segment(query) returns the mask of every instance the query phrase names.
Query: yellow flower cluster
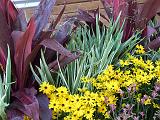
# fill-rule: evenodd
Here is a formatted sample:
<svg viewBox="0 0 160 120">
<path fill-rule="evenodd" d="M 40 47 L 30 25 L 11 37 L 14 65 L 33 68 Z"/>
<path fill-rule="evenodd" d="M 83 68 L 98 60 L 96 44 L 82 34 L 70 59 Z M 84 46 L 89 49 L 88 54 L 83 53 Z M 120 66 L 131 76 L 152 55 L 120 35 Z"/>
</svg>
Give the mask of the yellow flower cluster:
<svg viewBox="0 0 160 120">
<path fill-rule="evenodd" d="M 159 61 L 156 62 L 156 64 L 155 66 L 151 60 L 147 60 L 146 62 L 140 57 L 141 58 L 137 58 L 132 56 L 128 56 L 128 59 L 124 61 L 122 60 L 120 60 L 120 62 L 121 68 L 114 70 L 114 67 L 111 65 L 109 65 L 107 69 L 95 79 L 91 78 L 88 78 L 91 80 L 87 80 L 90 82 L 98 89 L 102 91 L 104 90 L 106 94 L 109 94 L 109 95 L 117 93 L 122 87 L 127 88 L 130 86 L 136 86 L 136 89 L 143 84 L 150 84 L 150 82 L 153 78 L 157 77 L 159 78 L 160 71 L 159 66 L 160 68 Z M 106 92 L 107 89 L 107 93 Z"/>
<path fill-rule="evenodd" d="M 52 111 L 53 115 L 53 119 L 56 119 L 57 115 L 59 116 L 64 115 L 64 120 L 80 120 L 84 118 L 91 120 L 95 117 L 94 114 L 97 113 L 102 113 L 104 118 L 109 118 L 110 116 L 109 112 L 111 108 L 109 106 L 114 105 L 115 109 L 118 101 L 117 93 L 121 96 L 123 96 L 123 95 L 122 91 L 126 90 L 126 92 L 129 87 L 131 92 L 132 91 L 138 91 L 139 89 L 143 84 L 150 85 L 152 80 L 157 80 L 158 83 L 160 80 L 160 60 L 155 63 L 154 63 L 150 60 L 144 61 L 141 57 L 139 58 L 133 57 L 135 56 L 128 55 L 128 59 L 124 61 L 125 60 L 120 60 L 120 67 L 116 70 L 113 65 L 109 65 L 107 69 L 105 70 L 95 78 L 82 77 L 82 81 L 84 82 L 92 84 L 95 89 L 94 92 L 90 91 L 87 89 L 79 89 L 80 93 L 81 94 L 73 94 L 73 95 L 68 92 L 67 88 L 62 86 L 57 88 L 54 86 L 46 82 L 43 82 L 40 86 L 40 92 L 42 92 L 47 95 L 50 100 L 49 107 Z M 150 97 L 144 101 L 144 105 L 146 105 L 151 104 L 152 100 Z M 137 94 L 137 102 L 140 102 L 142 97 L 141 93 Z M 153 106 L 156 108 L 160 107 L 157 104 L 153 103 Z"/>
<path fill-rule="evenodd" d="M 50 100 L 49 108 L 52 109 L 52 114 L 53 119 L 56 119 L 57 115 L 61 115 L 64 112 L 69 114 L 63 119 L 66 120 L 78 120 L 83 118 L 84 117 L 87 119 L 92 119 L 93 117 L 93 115 L 96 110 L 104 114 L 107 119 L 109 117 L 109 113 L 108 115 L 107 110 L 105 102 L 105 98 L 101 96 L 97 93 L 91 92 L 88 90 L 86 90 L 83 94 L 83 95 L 74 94 L 74 95 L 69 94 L 69 93 L 66 87 L 63 87 L 63 86 L 56 89 L 52 89 L 53 87 L 53 85 L 49 85 L 48 83 L 44 82 L 41 85 L 40 89 L 43 93 L 47 95 Z M 114 98 L 108 98 L 112 101 L 113 101 Z M 47 91 L 46 89 L 47 87 Z M 49 93 L 51 94 L 48 94 Z"/>
</svg>

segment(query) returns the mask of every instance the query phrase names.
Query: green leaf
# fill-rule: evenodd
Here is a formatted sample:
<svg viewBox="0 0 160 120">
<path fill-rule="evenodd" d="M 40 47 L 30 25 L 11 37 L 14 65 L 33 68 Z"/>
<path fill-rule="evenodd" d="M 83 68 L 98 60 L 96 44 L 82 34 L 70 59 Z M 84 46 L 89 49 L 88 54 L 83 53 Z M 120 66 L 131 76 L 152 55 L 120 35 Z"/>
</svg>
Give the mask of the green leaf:
<svg viewBox="0 0 160 120">
<path fill-rule="evenodd" d="M 43 52 L 41 50 L 41 52 L 42 65 L 44 72 L 46 75 L 47 80 L 52 84 L 54 84 L 54 81 L 51 74 L 46 62 L 44 56 Z"/>
<path fill-rule="evenodd" d="M 38 83 L 39 84 L 43 83 L 42 82 L 41 80 L 35 72 L 31 64 L 30 63 L 30 67 L 33 74 L 35 78 L 35 79 Z"/>
<path fill-rule="evenodd" d="M 11 63 L 10 52 L 9 45 L 8 47 L 8 54 L 6 68 L 6 75 L 5 82 L 6 86 L 5 84 L 6 95 L 5 100 L 6 103 L 10 103 L 10 98 L 11 84 Z"/>
</svg>

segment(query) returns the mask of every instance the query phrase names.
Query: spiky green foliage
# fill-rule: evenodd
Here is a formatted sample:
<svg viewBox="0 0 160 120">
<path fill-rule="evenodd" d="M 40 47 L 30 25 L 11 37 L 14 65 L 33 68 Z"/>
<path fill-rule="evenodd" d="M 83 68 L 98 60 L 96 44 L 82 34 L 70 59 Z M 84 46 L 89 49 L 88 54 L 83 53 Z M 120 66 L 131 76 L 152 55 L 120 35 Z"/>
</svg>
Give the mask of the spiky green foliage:
<svg viewBox="0 0 160 120">
<path fill-rule="evenodd" d="M 46 81 L 52 84 L 54 84 L 54 80 L 53 79 L 50 71 L 48 66 L 47 65 L 47 64 L 44 57 L 44 54 L 41 50 L 41 52 L 40 67 L 36 66 L 37 69 L 40 75 L 40 77 L 37 75 L 33 68 L 31 64 L 30 65 L 32 72 L 37 82 L 40 84 L 44 81 Z"/>
<path fill-rule="evenodd" d="M 101 30 L 97 21 L 96 26 L 96 33 L 93 32 L 86 26 L 79 28 L 75 34 L 74 34 L 70 43 L 67 47 L 72 51 L 80 50 L 82 54 L 80 58 L 76 60 L 66 67 L 66 68 L 62 69 L 59 67 L 60 69 L 58 73 L 58 80 L 56 81 L 60 81 L 60 84 L 62 84 L 69 88 L 70 92 L 73 93 L 77 92 L 77 88 L 90 87 L 88 88 L 92 89 L 90 85 L 82 83 L 80 80 L 83 76 L 92 77 L 90 76 L 95 76 L 102 72 L 105 68 L 106 69 L 109 64 L 115 64 L 117 63 L 119 59 L 123 58 L 129 51 L 131 51 L 136 44 L 140 39 L 138 33 L 134 35 L 130 38 L 126 42 L 122 43 L 121 42 L 123 35 L 123 27 L 119 27 L 119 22 L 120 14 L 118 18 L 115 23 L 111 22 L 108 28 L 104 27 Z"/>
<path fill-rule="evenodd" d="M 10 100 L 11 84 L 11 65 L 10 50 L 8 46 L 8 55 L 7 59 L 6 70 L 4 74 L 3 72 L 3 80 L 2 77 L 1 73 L 0 75 L 0 119 L 4 120 L 6 119 L 6 115 L 5 110 L 6 108 L 9 104 Z"/>
</svg>

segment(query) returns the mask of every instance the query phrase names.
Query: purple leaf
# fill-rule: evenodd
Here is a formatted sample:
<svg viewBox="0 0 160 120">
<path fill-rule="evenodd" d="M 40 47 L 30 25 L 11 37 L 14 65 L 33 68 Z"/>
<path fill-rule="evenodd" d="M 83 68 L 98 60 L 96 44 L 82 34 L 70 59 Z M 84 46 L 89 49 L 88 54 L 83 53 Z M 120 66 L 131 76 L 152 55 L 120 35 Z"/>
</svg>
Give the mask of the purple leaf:
<svg viewBox="0 0 160 120">
<path fill-rule="evenodd" d="M 139 21 L 137 24 L 137 28 L 144 29 L 146 26 L 148 22 L 151 18 L 155 16 L 158 11 L 158 10 L 160 7 L 160 0 L 147 0 L 144 4 L 142 9 L 139 15 L 138 16 L 137 20 Z"/>
<path fill-rule="evenodd" d="M 52 113 L 51 109 L 48 108 L 49 102 L 49 100 L 46 95 L 42 94 L 38 94 L 40 95 L 37 95 L 37 97 L 39 104 L 40 118 L 42 120 L 51 120 L 52 118 Z"/>
<path fill-rule="evenodd" d="M 158 32 L 156 30 L 156 29 L 150 26 L 147 26 L 147 36 L 146 36 L 149 40 L 153 34 L 154 33 Z"/>
<path fill-rule="evenodd" d="M 112 0 L 101 0 L 102 3 L 104 7 L 106 13 L 109 18 L 112 19 L 113 17 L 112 11 L 111 8 L 112 4 Z"/>
<path fill-rule="evenodd" d="M 4 69 L 6 68 L 6 63 L 7 59 L 5 55 L 3 50 L 2 49 L 1 47 L 0 49 L 0 65 L 3 65 L 1 66 L 3 70 Z"/>
<path fill-rule="evenodd" d="M 53 35 L 53 39 L 54 39 L 59 42 L 59 43 L 63 45 L 67 43 L 65 42 L 68 42 L 68 38 L 70 35 L 71 34 L 73 25 L 75 21 L 74 17 L 73 19 L 69 19 L 68 21 L 65 21 L 55 33 L 54 37 Z"/>
<path fill-rule="evenodd" d="M 23 31 L 23 32 L 26 31 L 27 26 L 27 22 L 24 11 L 22 10 L 18 10 L 18 13 L 14 27 L 14 30 Z"/>
<path fill-rule="evenodd" d="M 20 111 L 31 118 L 35 120 L 39 120 L 39 105 L 38 101 L 35 96 L 36 92 L 37 91 L 33 88 L 29 89 L 25 88 L 27 89 L 24 89 L 24 91 L 22 90 L 15 93 L 13 93 L 13 95 L 16 99 L 16 102 L 12 104 L 12 106 L 13 108 L 18 110 Z"/>
<path fill-rule="evenodd" d="M 81 21 L 89 22 L 93 24 L 94 23 L 95 25 L 95 21 L 96 19 L 92 17 L 89 13 L 81 9 L 78 9 L 78 15 L 76 15 L 77 19 Z"/>
<path fill-rule="evenodd" d="M 41 1 L 33 16 L 34 17 L 36 22 L 35 21 L 36 25 L 36 32 L 34 38 L 35 41 L 37 39 L 44 28 L 48 23 L 49 16 L 51 15 L 52 9 L 55 4 L 56 0 L 41 0 Z"/>
<path fill-rule="evenodd" d="M 52 21 L 51 26 L 50 24 L 50 28 L 51 30 L 55 29 L 56 26 L 59 22 L 60 21 L 66 7 L 66 5 L 64 5 L 64 6 L 58 15 L 55 21 Z"/>
<path fill-rule="evenodd" d="M 149 43 L 147 46 L 147 48 L 153 49 L 154 50 L 158 50 L 156 49 L 160 48 L 160 37 L 157 38 Z"/>
<path fill-rule="evenodd" d="M 43 41 L 42 40 L 41 45 L 42 45 L 54 51 L 57 51 L 59 54 L 70 57 L 71 58 L 76 56 L 73 54 L 65 48 L 59 43 L 55 40 L 49 39 L 47 39 Z"/>
<path fill-rule="evenodd" d="M 60 54 L 61 54 L 59 61 L 60 61 L 60 65 L 63 66 L 71 62 L 79 57 L 79 53 L 78 55 L 72 53 L 65 48 L 55 40 L 49 39 L 42 41 L 41 44 L 42 45 L 59 53 Z M 49 66 L 53 69 L 57 69 L 56 70 L 58 69 L 58 65 L 57 61 L 52 62 Z"/>
<path fill-rule="evenodd" d="M 0 27 L 1 25 L 0 30 L 0 47 L 4 50 L 4 54 L 7 55 L 7 43 L 10 47 L 11 51 L 13 51 L 13 42 L 11 36 L 11 31 L 7 23 L 7 21 L 3 13 L 2 12 L 1 10 L 0 12 Z"/>
<path fill-rule="evenodd" d="M 52 62 L 49 64 L 49 68 L 53 70 L 53 71 L 57 71 L 59 69 L 58 62 L 60 66 L 60 67 L 64 67 L 66 65 L 79 58 L 80 57 L 80 53 L 78 53 L 75 57 L 71 57 L 73 58 L 67 56 L 61 55 L 60 56 L 58 60 L 57 62 L 57 60 Z"/>
<path fill-rule="evenodd" d="M 14 58 L 16 67 L 16 73 L 18 73 L 17 76 L 17 82 L 16 82 L 18 89 L 23 89 L 24 87 L 26 78 L 24 77 L 26 77 L 26 73 L 28 66 L 27 64 L 27 67 L 25 63 L 26 59 L 31 52 L 32 42 L 34 36 L 35 30 L 35 26 L 34 19 L 32 18 L 29 23 L 29 25 L 27 29 L 22 36 L 23 37 L 20 37 L 17 41 L 16 39 L 15 47 L 16 51 L 15 49 L 15 54 Z"/>
<path fill-rule="evenodd" d="M 14 106 L 15 104 L 16 106 L 13 107 L 12 105 L 14 104 L 11 104 L 7 110 L 6 113 L 7 111 L 7 120 L 23 120 L 23 118 L 24 114 L 20 111 L 16 109 L 13 108 L 17 108 L 17 106 L 17 105 L 15 102 Z"/>
</svg>

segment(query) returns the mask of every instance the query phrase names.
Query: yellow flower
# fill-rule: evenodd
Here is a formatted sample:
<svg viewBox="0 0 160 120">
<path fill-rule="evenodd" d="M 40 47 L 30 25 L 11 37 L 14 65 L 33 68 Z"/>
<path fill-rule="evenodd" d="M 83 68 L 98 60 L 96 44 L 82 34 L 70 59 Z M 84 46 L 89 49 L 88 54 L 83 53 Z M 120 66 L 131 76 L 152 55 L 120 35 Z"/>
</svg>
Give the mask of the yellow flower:
<svg viewBox="0 0 160 120">
<path fill-rule="evenodd" d="M 106 106 L 104 104 L 103 106 L 99 106 L 98 108 L 98 112 L 103 113 L 104 114 L 107 110 Z"/>
<path fill-rule="evenodd" d="M 55 119 L 53 120 L 57 119 L 57 114 L 53 109 L 52 112 L 52 119 Z"/>
<path fill-rule="evenodd" d="M 104 115 L 106 119 L 109 119 L 110 117 L 110 115 L 107 111 Z"/>
<path fill-rule="evenodd" d="M 124 62 L 124 60 L 120 60 L 120 64 L 122 67 L 127 66 L 129 65 L 129 61 L 125 60 Z"/>
<path fill-rule="evenodd" d="M 139 103 L 141 100 L 142 95 L 143 94 L 139 93 L 136 99 Z"/>
<path fill-rule="evenodd" d="M 54 99 L 50 100 L 49 107 L 49 109 L 53 109 L 55 112 L 59 112 L 59 110 L 61 110 L 60 106 L 61 108 L 59 101 L 57 100 L 52 100 Z"/>
<path fill-rule="evenodd" d="M 144 103 L 146 105 L 151 104 L 151 98 L 149 98 L 145 100 Z"/>
<path fill-rule="evenodd" d="M 47 95 L 51 94 L 51 91 L 52 93 L 55 89 L 54 86 L 51 85 L 47 82 L 43 82 L 40 86 L 39 91 L 42 92 L 44 93 L 42 94 L 47 94 Z"/>
<path fill-rule="evenodd" d="M 66 87 L 60 86 L 62 87 L 57 88 L 58 95 L 68 95 L 68 91 Z"/>
<path fill-rule="evenodd" d="M 126 105 L 124 102 L 122 105 L 123 109 Z"/>
<path fill-rule="evenodd" d="M 117 80 L 113 80 L 108 83 L 106 83 L 106 87 L 109 91 L 116 92 L 120 90 L 119 82 Z"/>
<path fill-rule="evenodd" d="M 136 53 L 139 54 L 144 54 L 145 52 L 144 47 L 141 45 L 137 45 L 136 48 L 137 48 Z"/>
<path fill-rule="evenodd" d="M 107 104 L 112 104 L 116 105 L 117 99 L 115 96 L 116 95 L 110 95 L 112 96 L 108 96 L 107 102 L 109 103 Z"/>
<path fill-rule="evenodd" d="M 31 120 L 31 118 L 29 116 L 25 115 L 24 116 L 23 120 Z"/>
<path fill-rule="evenodd" d="M 91 120 L 93 118 L 93 114 L 95 110 L 93 108 L 87 107 L 85 109 L 85 114 L 84 115 L 86 118 L 87 119 Z"/>
<path fill-rule="evenodd" d="M 156 108 L 160 109 L 160 105 L 153 102 L 153 107 Z"/>
<path fill-rule="evenodd" d="M 78 115 L 76 116 L 80 118 L 81 116 L 82 118 L 85 112 L 83 109 L 78 108 L 78 109 L 73 112 L 73 116 L 74 114 Z"/>
</svg>

